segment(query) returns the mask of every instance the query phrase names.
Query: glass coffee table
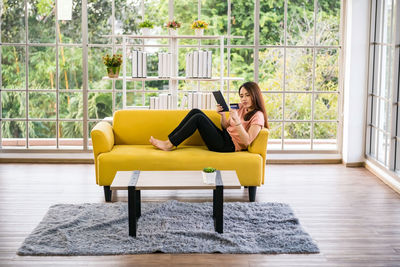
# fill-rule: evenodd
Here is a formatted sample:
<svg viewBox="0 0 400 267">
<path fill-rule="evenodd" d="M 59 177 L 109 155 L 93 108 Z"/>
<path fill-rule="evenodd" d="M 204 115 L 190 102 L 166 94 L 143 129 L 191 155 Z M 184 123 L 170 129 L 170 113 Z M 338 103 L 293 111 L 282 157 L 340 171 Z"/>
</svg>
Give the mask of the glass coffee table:
<svg viewBox="0 0 400 267">
<path fill-rule="evenodd" d="M 215 184 L 209 184 L 203 183 L 202 171 L 140 171 L 118 171 L 110 187 L 111 190 L 128 190 L 128 205 L 129 235 L 136 237 L 137 221 L 141 215 L 141 198 L 140 194 L 141 190 L 199 190 L 204 189 L 209 190 L 213 190 L 213 215 L 215 231 L 219 233 L 223 233 L 223 193 L 224 189 L 240 189 L 241 185 L 237 176 L 236 171 L 217 171 Z"/>
</svg>

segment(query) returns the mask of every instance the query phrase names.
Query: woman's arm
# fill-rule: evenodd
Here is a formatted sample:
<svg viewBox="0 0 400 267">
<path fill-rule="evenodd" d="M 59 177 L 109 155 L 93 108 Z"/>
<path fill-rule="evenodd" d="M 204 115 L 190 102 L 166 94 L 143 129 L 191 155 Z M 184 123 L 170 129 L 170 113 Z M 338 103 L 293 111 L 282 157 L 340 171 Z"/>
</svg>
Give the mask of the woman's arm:
<svg viewBox="0 0 400 267">
<path fill-rule="evenodd" d="M 224 129 L 226 129 L 229 125 L 227 118 L 226 120 L 225 112 L 220 112 L 224 109 L 218 104 L 217 105 L 217 109 L 216 107 L 217 112 L 221 115 L 221 127 Z"/>
<path fill-rule="evenodd" d="M 249 146 L 254 139 L 256 138 L 260 131 L 261 131 L 262 127 L 261 125 L 251 125 L 247 133 L 246 131 L 242 125 L 242 124 L 236 110 L 231 110 L 230 114 L 232 119 L 239 134 L 240 142 L 240 143 L 246 145 L 244 146 Z"/>
</svg>

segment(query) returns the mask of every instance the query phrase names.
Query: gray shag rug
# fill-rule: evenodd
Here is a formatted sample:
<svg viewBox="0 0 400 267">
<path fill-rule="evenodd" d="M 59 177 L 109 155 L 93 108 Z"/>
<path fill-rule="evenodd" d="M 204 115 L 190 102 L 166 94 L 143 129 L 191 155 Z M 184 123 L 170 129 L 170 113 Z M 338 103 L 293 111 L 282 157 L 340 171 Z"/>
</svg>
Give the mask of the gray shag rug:
<svg viewBox="0 0 400 267">
<path fill-rule="evenodd" d="M 106 255 L 154 253 L 158 252 L 169 253 L 263 253 L 267 254 L 286 253 L 318 253 L 319 249 L 310 236 L 302 228 L 298 220 L 289 206 L 282 203 L 260 203 L 230 202 L 224 203 L 224 234 L 215 233 L 212 215 L 212 202 L 194 203 L 181 202 L 173 200 L 162 203 L 142 203 L 142 215 L 138 221 L 137 239 L 128 235 L 128 222 L 127 203 L 121 203 L 83 204 L 79 205 L 69 204 L 60 204 L 52 206 L 35 230 L 27 237 L 18 251 L 18 255 Z"/>
</svg>

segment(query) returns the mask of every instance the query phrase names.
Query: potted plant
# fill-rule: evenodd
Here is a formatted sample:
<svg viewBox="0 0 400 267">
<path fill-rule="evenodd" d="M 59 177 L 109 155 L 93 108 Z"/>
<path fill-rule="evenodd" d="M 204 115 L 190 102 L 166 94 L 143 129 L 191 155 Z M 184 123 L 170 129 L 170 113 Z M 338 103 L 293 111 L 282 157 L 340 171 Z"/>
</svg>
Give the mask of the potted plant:
<svg viewBox="0 0 400 267">
<path fill-rule="evenodd" d="M 181 27 L 181 23 L 177 22 L 179 21 L 171 20 L 173 21 L 168 21 L 165 26 L 168 30 L 170 35 L 175 36 L 177 35 L 177 29 Z"/>
<path fill-rule="evenodd" d="M 209 24 L 206 22 L 201 20 L 197 20 L 192 23 L 191 28 L 195 30 L 195 35 L 198 36 L 202 36 L 204 32 L 204 29 L 207 29 Z"/>
<path fill-rule="evenodd" d="M 205 167 L 202 172 L 203 178 L 203 182 L 207 184 L 215 184 L 216 173 L 216 169 L 212 167 Z"/>
<path fill-rule="evenodd" d="M 150 33 L 150 29 L 153 29 L 154 25 L 154 23 L 148 20 L 144 20 L 143 22 L 139 23 L 139 25 L 138 25 L 141 30 L 143 35 L 149 35 Z"/>
<path fill-rule="evenodd" d="M 103 63 L 106 65 L 107 69 L 108 77 L 113 78 L 117 78 L 119 74 L 121 63 L 122 65 L 122 55 L 120 54 L 114 54 L 111 56 L 110 57 L 107 53 L 104 57 L 103 55 Z"/>
</svg>

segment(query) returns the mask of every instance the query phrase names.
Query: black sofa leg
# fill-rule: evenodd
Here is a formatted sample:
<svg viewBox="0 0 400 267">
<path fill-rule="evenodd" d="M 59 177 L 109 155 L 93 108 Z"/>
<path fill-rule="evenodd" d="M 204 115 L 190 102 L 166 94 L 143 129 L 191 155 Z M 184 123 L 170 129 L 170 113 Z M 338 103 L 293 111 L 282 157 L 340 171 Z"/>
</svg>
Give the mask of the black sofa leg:
<svg viewBox="0 0 400 267">
<path fill-rule="evenodd" d="M 112 194 L 112 190 L 110 190 L 110 186 L 104 186 L 104 191 L 105 201 L 107 202 L 111 202 Z"/>
<path fill-rule="evenodd" d="M 255 202 L 256 192 L 257 187 L 255 186 L 250 186 L 248 187 L 249 197 L 249 202 Z"/>
</svg>

